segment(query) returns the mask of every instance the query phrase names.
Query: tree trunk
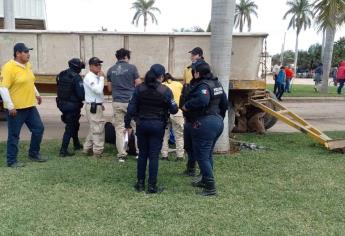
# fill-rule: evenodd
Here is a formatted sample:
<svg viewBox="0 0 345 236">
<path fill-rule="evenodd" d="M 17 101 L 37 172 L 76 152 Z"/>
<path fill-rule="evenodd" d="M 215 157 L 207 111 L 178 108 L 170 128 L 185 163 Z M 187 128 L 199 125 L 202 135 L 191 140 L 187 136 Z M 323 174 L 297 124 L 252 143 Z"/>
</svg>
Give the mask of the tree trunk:
<svg viewBox="0 0 345 236">
<path fill-rule="evenodd" d="M 211 41 L 211 64 L 213 69 L 214 75 L 218 77 L 223 86 L 225 92 L 228 96 L 229 87 L 230 69 L 231 64 L 232 44 L 232 36 L 234 19 L 235 7 L 235 0 L 212 0 L 212 7 L 211 26 L 212 30 Z M 230 148 L 229 140 L 228 113 L 224 120 L 224 130 L 215 147 L 215 152 L 225 153 L 229 152 Z"/>
<path fill-rule="evenodd" d="M 240 18 L 240 32 L 244 31 L 243 30 L 243 16 L 241 13 Z"/>
<path fill-rule="evenodd" d="M 295 50 L 294 66 L 294 71 L 296 76 L 297 70 L 298 54 L 298 45 L 299 33 L 297 30 L 296 35 Z"/>
<path fill-rule="evenodd" d="M 331 68 L 333 51 L 335 34 L 336 30 L 329 27 L 327 27 L 326 30 L 325 43 L 323 57 L 322 56 L 323 62 L 323 69 L 322 84 L 320 92 L 324 94 L 327 94 L 328 92 L 328 84 L 330 69 Z"/>
<path fill-rule="evenodd" d="M 144 32 L 146 32 L 147 20 L 147 15 L 145 12 L 144 17 Z"/>
</svg>

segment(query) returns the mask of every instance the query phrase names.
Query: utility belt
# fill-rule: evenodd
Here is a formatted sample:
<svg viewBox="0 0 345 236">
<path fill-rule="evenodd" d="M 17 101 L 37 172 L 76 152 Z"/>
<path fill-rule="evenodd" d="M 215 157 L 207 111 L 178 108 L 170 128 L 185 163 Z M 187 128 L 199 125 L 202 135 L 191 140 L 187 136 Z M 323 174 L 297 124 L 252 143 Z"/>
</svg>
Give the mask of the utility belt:
<svg viewBox="0 0 345 236">
<path fill-rule="evenodd" d="M 103 104 L 104 103 L 99 103 L 93 102 L 89 103 L 87 102 L 88 105 L 90 105 L 90 113 L 94 114 L 97 113 L 97 106 L 102 106 Z"/>
<path fill-rule="evenodd" d="M 104 103 L 100 103 L 90 102 L 92 103 L 87 102 L 86 104 L 90 105 L 95 104 L 97 106 L 102 106 L 103 104 Z"/>
</svg>

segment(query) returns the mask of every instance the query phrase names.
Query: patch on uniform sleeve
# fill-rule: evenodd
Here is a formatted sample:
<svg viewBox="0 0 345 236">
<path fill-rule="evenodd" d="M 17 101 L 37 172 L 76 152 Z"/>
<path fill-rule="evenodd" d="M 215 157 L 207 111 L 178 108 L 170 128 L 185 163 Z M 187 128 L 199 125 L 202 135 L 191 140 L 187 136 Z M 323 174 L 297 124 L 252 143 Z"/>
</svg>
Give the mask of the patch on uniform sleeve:
<svg viewBox="0 0 345 236">
<path fill-rule="evenodd" d="M 207 89 L 202 89 L 201 92 L 201 94 L 205 95 L 209 95 L 207 94 L 209 93 Z"/>
</svg>

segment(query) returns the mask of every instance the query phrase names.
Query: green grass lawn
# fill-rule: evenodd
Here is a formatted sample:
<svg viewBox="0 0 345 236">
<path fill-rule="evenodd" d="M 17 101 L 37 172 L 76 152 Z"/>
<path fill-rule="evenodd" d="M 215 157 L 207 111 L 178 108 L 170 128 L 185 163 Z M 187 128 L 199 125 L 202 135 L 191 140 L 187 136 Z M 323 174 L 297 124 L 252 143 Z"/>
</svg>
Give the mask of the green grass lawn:
<svg viewBox="0 0 345 236">
<path fill-rule="evenodd" d="M 57 157 L 59 141 L 45 141 L 42 145 L 42 153 L 49 154 L 50 160 L 46 163 L 34 163 L 28 162 L 26 167 L 19 169 L 6 168 L 3 160 L 0 165 L 0 235 L 342 235 L 345 231 L 345 159 L 343 154 L 329 152 L 302 134 L 282 134 L 276 133 L 259 136 L 252 134 L 238 135 L 238 139 L 263 145 L 268 148 L 260 151 L 245 151 L 229 156 L 217 156 L 215 163 L 215 172 L 219 196 L 214 198 L 205 198 L 195 194 L 196 189 L 190 186 L 190 178 L 180 175 L 186 164 L 179 162 L 160 162 L 159 183 L 167 188 L 162 194 L 154 195 L 133 192 L 132 186 L 135 180 L 136 162 L 133 158 L 121 165 L 114 158 L 113 148 L 107 145 L 105 157 L 99 161 L 79 155 L 64 159 Z M 20 159 L 26 161 L 27 142 L 20 145 Z M 330 132 L 331 137 L 345 137 L 345 132 Z M 5 157 L 5 143 L 0 143 L 0 151 Z"/>
<path fill-rule="evenodd" d="M 328 94 L 323 94 L 319 92 L 315 92 L 314 89 L 314 85 L 307 85 L 293 84 L 292 88 L 291 93 L 284 93 L 283 97 L 344 97 L 344 95 L 338 95 L 337 92 L 337 87 L 333 86 L 329 86 L 328 90 Z M 270 91 L 273 91 L 274 84 L 268 84 L 267 87 Z"/>
</svg>

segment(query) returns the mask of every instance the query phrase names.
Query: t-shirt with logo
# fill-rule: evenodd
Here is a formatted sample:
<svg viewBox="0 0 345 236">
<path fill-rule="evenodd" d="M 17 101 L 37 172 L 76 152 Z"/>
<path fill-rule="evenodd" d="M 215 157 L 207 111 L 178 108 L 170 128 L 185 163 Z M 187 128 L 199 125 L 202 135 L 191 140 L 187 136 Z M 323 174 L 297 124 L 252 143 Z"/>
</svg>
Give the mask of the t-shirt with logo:
<svg viewBox="0 0 345 236">
<path fill-rule="evenodd" d="M 123 61 L 118 61 L 115 65 L 110 68 L 107 73 L 107 80 L 112 83 L 112 93 L 113 101 L 115 102 L 128 103 L 135 89 L 135 80 L 139 78 L 138 70 L 137 70 L 136 66 L 128 63 L 129 62 Z"/>
</svg>

